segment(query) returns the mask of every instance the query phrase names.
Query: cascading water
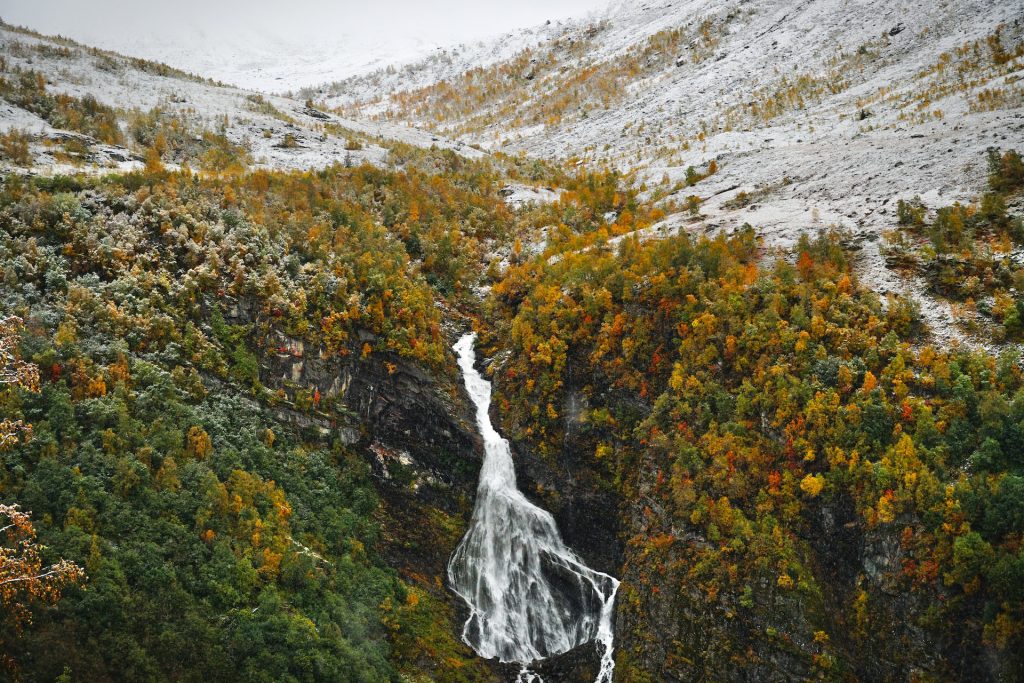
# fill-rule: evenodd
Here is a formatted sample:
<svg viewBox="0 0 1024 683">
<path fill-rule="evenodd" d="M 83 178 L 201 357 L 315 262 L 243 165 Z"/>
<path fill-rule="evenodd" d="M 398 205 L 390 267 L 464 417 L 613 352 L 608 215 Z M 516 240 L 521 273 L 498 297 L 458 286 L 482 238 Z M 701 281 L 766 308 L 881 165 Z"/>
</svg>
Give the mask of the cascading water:
<svg viewBox="0 0 1024 683">
<path fill-rule="evenodd" d="M 520 681 L 541 681 L 526 668 L 531 662 L 559 654 L 595 639 L 604 648 L 597 683 L 611 683 L 614 666 L 612 612 L 619 581 L 611 576 L 589 568 L 563 543 L 551 514 L 529 502 L 518 489 L 509 443 L 492 427 L 488 411 L 491 398 L 491 384 L 474 368 L 474 334 L 466 334 L 454 346 L 467 390 L 476 408 L 476 419 L 486 448 L 480 476 L 475 507 L 469 529 L 449 561 L 448 572 L 451 588 L 467 602 L 471 612 L 463 628 L 463 639 L 483 657 L 523 664 Z"/>
</svg>

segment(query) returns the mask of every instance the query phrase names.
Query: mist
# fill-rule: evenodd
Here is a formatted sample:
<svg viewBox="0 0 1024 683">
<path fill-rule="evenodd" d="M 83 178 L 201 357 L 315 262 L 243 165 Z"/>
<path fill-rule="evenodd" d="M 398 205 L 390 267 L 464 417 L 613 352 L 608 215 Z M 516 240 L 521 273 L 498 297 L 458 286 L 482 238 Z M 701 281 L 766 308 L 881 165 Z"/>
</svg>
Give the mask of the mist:
<svg viewBox="0 0 1024 683">
<path fill-rule="evenodd" d="M 208 47 L 213 51 L 220 41 L 230 42 L 237 36 L 260 36 L 280 44 L 322 43 L 333 38 L 354 39 L 361 43 L 393 44 L 408 41 L 443 44 L 479 39 L 603 8 L 608 0 L 436 0 L 429 2 L 414 0 L 382 0 L 378 2 L 347 0 L 332 2 L 325 0 L 178 0 L 171 2 L 123 0 L 5 0 L 0 15 L 8 24 L 26 26 L 46 34 L 57 34 L 116 51 L 128 46 L 145 51 L 146 45 L 139 45 L 139 38 L 156 43 L 160 53 L 168 51 L 165 44 L 180 40 L 193 41 L 197 35 L 209 41 Z"/>
</svg>

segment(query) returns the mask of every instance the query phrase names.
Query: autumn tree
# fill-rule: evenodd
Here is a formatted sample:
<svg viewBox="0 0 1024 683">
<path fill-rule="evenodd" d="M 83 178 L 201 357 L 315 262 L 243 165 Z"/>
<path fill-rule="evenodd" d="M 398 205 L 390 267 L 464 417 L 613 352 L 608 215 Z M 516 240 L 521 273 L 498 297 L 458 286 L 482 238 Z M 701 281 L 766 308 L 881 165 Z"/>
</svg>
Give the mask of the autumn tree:
<svg viewBox="0 0 1024 683">
<path fill-rule="evenodd" d="M 147 173 L 158 173 L 164 170 L 162 159 L 168 148 L 167 138 L 161 130 L 157 134 L 152 145 L 147 149 L 145 157 L 145 169 Z"/>
<path fill-rule="evenodd" d="M 21 360 L 17 353 L 18 335 L 23 323 L 16 315 L 0 319 L 0 385 L 7 385 L 33 391 L 38 391 L 39 374 L 37 365 Z M 22 421 L 3 418 L 0 422 L 0 451 L 12 447 L 31 433 L 31 426 Z"/>
<path fill-rule="evenodd" d="M 31 620 L 31 608 L 34 603 L 55 604 L 67 586 L 79 583 L 85 579 L 85 574 L 81 567 L 70 561 L 62 559 L 52 565 L 46 565 L 42 558 L 45 547 L 37 542 L 36 533 L 29 514 L 19 510 L 17 505 L 0 504 L 0 555 L 0 603 L 3 609 L 4 633 L 18 635 Z M 15 663 L 8 653 L 12 650 L 0 635 L 3 653 L 0 657 L 0 662 L 8 671 L 15 670 Z"/>
<path fill-rule="evenodd" d="M 36 602 L 52 604 L 59 600 L 64 586 L 82 581 L 85 576 L 81 568 L 72 562 L 63 559 L 52 565 L 44 565 L 42 554 L 45 548 L 36 542 L 36 533 L 28 513 L 21 512 L 16 505 L 0 504 L 0 603 L 3 609 L 1 619 L 5 622 L 3 632 L 18 634 L 31 620 L 30 606 Z M 24 322 L 18 317 L 10 316 L 0 320 L 0 383 L 32 391 L 38 391 L 39 371 L 36 365 L 22 360 L 17 353 L 18 334 Z M 32 426 L 20 420 L 3 419 L 0 423 L 0 449 L 10 448 L 21 442 L 30 432 Z M 13 671 L 16 665 L 8 653 L 11 649 L 4 644 L 0 662 L 7 670 Z"/>
<path fill-rule="evenodd" d="M 31 617 L 27 606 L 33 599 L 52 604 L 59 599 L 64 588 L 85 578 L 84 571 L 72 561 L 62 559 L 51 565 L 45 566 L 41 556 L 46 547 L 36 541 L 36 532 L 29 513 L 20 511 L 17 505 L 0 504 L 0 523 L 4 524 L 0 529 L 0 601 L 4 606 L 8 620 L 19 628 L 30 622 Z"/>
</svg>

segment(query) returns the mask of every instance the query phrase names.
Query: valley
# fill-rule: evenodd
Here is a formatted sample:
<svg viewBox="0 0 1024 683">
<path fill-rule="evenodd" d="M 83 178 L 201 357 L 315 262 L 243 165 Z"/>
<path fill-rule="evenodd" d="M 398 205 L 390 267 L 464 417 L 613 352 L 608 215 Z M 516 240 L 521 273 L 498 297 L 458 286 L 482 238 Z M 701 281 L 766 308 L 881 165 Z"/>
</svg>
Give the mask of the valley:
<svg viewBox="0 0 1024 683">
<path fill-rule="evenodd" d="M 1012 681 L 1024 675 L 1024 363 L 1024 17 L 1014 1 L 972 0 L 926 3 L 665 0 L 615 3 L 578 19 L 552 22 L 326 81 L 262 93 L 5 23 L 0 30 L 0 490 L 0 572 L 0 679 L 32 681 L 178 680 L 595 683 L 711 680 Z M 259 82 L 239 64 L 237 82 Z"/>
</svg>

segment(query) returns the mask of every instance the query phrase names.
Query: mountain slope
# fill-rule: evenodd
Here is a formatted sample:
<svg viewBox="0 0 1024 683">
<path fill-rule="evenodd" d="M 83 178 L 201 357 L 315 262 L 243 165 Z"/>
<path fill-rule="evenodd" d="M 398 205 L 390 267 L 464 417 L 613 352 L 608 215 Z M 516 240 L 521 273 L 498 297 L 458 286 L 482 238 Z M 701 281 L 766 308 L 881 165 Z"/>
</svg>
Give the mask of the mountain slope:
<svg viewBox="0 0 1024 683">
<path fill-rule="evenodd" d="M 296 100 L 229 87 L 155 63 L 82 46 L 67 40 L 46 37 L 0 24 L 0 73 L 6 85 L 0 99 L 0 131 L 21 131 L 33 137 L 31 148 L 34 165 L 52 169 L 126 168 L 139 167 L 158 130 L 163 130 L 171 149 L 164 151 L 165 161 L 176 165 L 192 155 L 191 164 L 214 143 L 200 144 L 204 135 L 211 132 L 233 147 L 232 152 L 256 167 L 283 169 L 321 168 L 334 163 L 384 163 L 388 153 L 384 146 L 392 143 L 453 149 L 470 158 L 480 157 L 482 152 L 403 125 L 358 122 L 313 109 Z M 46 101 L 63 97 L 100 103 L 113 123 L 105 140 L 97 140 L 96 131 L 67 131 L 83 117 L 60 116 L 60 104 Z M 83 109 L 72 101 L 68 107 Z M 174 137 L 182 138 L 176 148 Z"/>
<path fill-rule="evenodd" d="M 27 680 L 94 680 L 513 681 L 521 668 L 478 658 L 460 638 L 464 606 L 446 583 L 446 568 L 479 493 L 480 443 L 450 347 L 471 325 L 478 335 L 478 370 L 493 382 L 490 416 L 512 450 L 518 490 L 551 513 L 566 544 L 592 567 L 623 580 L 615 605 L 616 680 L 634 682 L 706 680 L 1017 681 L 1024 673 L 1024 369 L 1024 159 L 1003 147 L 1020 146 L 1022 35 L 1012 3 L 720 2 L 619 3 L 597 18 L 541 27 L 286 99 L 228 87 L 165 67 L 1 26 L 0 314 L 25 320 L 17 357 L 39 366 L 40 392 L 0 386 L 0 423 L 34 425 L 34 438 L 0 448 L 0 496 L 30 508 L 48 552 L 84 566 L 89 580 L 66 595 L 21 632 L 0 623 L 0 663 L 20 666 Z M 594 681 L 598 653 L 592 642 L 534 667 L 548 681 Z M 979 324 L 973 331 L 951 324 L 952 302 Z"/>
<path fill-rule="evenodd" d="M 949 324 L 949 307 L 920 294 L 920 282 L 887 269 L 879 248 L 882 232 L 894 228 L 894 202 L 920 195 L 928 208 L 971 199 L 984 187 L 983 154 L 988 147 L 1010 147 L 1024 136 L 1024 31 L 1016 2 L 985 0 L 942 3 L 884 2 L 694 2 L 620 2 L 596 20 L 534 31 L 515 55 L 502 61 L 433 60 L 404 70 L 337 84 L 326 101 L 351 114 L 420 125 L 492 148 L 544 158 L 570 157 L 639 171 L 641 181 L 683 183 L 714 161 L 718 172 L 676 195 L 698 197 L 702 221 L 685 214 L 672 215 L 658 231 L 731 230 L 750 222 L 772 247 L 792 246 L 800 232 L 835 226 L 847 229 L 861 246 L 860 273 L 877 292 L 898 291 L 914 295 L 939 338 L 975 343 Z M 359 101 L 369 81 L 385 91 L 373 99 Z"/>
</svg>

